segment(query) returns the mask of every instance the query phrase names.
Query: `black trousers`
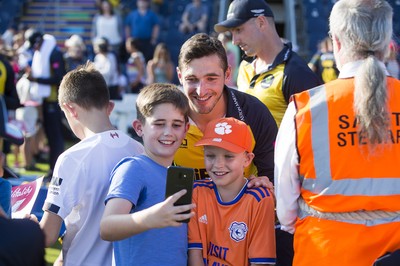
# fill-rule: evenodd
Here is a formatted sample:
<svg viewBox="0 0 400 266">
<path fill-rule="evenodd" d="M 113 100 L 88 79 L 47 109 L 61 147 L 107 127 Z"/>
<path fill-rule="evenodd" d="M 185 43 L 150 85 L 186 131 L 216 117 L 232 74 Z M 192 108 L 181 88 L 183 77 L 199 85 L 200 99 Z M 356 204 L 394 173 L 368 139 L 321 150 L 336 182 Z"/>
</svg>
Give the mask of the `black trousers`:
<svg viewBox="0 0 400 266">
<path fill-rule="evenodd" d="M 279 228 L 275 228 L 276 244 L 276 253 L 277 257 L 276 266 L 291 266 L 293 261 L 294 254 L 293 241 L 293 234 L 287 233 L 289 232 L 284 231 Z"/>
<path fill-rule="evenodd" d="M 49 102 L 43 101 L 43 123 L 44 129 L 48 142 L 50 150 L 49 163 L 50 169 L 53 170 L 57 159 L 60 154 L 64 151 L 64 138 L 62 132 L 62 125 L 61 120 L 62 116 L 62 112 L 57 102 Z"/>
</svg>

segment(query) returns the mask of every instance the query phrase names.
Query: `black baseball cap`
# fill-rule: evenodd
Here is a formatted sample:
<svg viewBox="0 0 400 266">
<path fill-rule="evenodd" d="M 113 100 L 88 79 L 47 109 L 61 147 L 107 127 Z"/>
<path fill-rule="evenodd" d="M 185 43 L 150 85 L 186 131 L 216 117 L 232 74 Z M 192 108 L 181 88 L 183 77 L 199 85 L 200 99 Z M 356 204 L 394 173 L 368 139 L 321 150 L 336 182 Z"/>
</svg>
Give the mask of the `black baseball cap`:
<svg viewBox="0 0 400 266">
<path fill-rule="evenodd" d="M 1 95 L 0 98 L 0 138 L 2 138 L 14 144 L 18 145 L 22 145 L 24 141 L 24 137 L 20 129 L 14 125 L 8 122 L 8 116 L 5 102 L 3 97 Z"/>
<path fill-rule="evenodd" d="M 271 9 L 265 0 L 234 0 L 230 5 L 228 11 L 226 20 L 219 23 L 214 26 L 214 30 L 219 33 L 227 31 L 231 28 L 234 28 L 239 26 L 246 22 L 249 19 L 263 15 L 266 17 L 274 17 L 273 13 Z"/>
<path fill-rule="evenodd" d="M 29 36 L 28 41 L 29 39 L 30 48 L 33 48 L 36 43 L 38 43 L 43 40 L 43 34 L 40 32 L 34 32 Z"/>
</svg>

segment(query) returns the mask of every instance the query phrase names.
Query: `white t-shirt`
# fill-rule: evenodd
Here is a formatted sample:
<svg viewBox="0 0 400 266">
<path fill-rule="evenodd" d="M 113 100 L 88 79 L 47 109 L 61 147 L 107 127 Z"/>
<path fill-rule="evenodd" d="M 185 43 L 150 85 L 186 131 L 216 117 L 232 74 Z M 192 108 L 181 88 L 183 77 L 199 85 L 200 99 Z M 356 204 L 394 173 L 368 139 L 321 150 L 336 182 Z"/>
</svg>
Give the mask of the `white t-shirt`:
<svg viewBox="0 0 400 266">
<path fill-rule="evenodd" d="M 64 265 L 111 265 L 112 255 L 112 242 L 103 241 L 100 237 L 100 221 L 105 207 L 104 202 L 110 183 L 110 175 L 114 167 L 122 158 L 143 153 L 143 146 L 119 130 L 113 130 L 100 133 L 81 141 L 64 152 L 58 158 L 43 209 L 59 215 L 64 221 L 66 229 L 66 234 L 63 240 L 63 247 Z"/>
<path fill-rule="evenodd" d="M 96 37 L 103 37 L 107 38 L 107 39 L 111 45 L 116 45 L 121 43 L 122 42 L 122 38 L 120 35 L 120 33 L 118 17 L 115 15 L 108 17 L 100 15 L 98 17 L 97 15 L 97 20 L 95 21 L 96 33 L 97 33 Z"/>
</svg>

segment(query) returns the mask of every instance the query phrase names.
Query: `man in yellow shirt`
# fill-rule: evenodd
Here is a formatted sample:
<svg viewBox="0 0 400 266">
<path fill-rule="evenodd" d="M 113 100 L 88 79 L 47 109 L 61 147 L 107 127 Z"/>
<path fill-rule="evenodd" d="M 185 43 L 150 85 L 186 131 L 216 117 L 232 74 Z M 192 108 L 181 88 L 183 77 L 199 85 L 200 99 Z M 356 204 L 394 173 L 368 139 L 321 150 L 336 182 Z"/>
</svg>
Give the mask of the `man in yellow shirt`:
<svg viewBox="0 0 400 266">
<path fill-rule="evenodd" d="M 215 31 L 220 32 L 231 31 L 233 39 L 233 44 L 238 45 L 248 57 L 253 58 L 250 62 L 242 61 L 239 70 L 237 85 L 240 90 L 255 96 L 263 102 L 269 109 L 279 127 L 281 121 L 288 104 L 290 96 L 295 93 L 314 87 L 321 84 L 318 78 L 309 68 L 306 62 L 297 55 L 292 49 L 290 43 L 283 43 L 276 30 L 274 20 L 274 16 L 272 10 L 264 0 L 236 0 L 231 3 L 228 11 L 227 20 L 220 22 L 214 26 Z"/>
</svg>

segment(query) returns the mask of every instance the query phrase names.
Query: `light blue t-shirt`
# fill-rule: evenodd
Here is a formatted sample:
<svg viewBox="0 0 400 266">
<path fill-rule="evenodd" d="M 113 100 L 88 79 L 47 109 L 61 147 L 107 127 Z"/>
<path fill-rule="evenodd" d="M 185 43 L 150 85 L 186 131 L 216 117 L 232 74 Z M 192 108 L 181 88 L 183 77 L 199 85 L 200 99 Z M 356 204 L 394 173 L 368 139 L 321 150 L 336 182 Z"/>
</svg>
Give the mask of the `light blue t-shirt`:
<svg viewBox="0 0 400 266">
<path fill-rule="evenodd" d="M 124 265 L 170 266 L 187 265 L 187 225 L 183 224 L 182 226 L 157 229 L 152 229 L 120 241 L 114 242 L 114 253 L 115 265 Z M 140 155 L 133 157 L 125 158 L 118 163 L 111 174 L 111 185 L 105 202 L 113 198 L 122 198 L 130 201 L 134 206 L 131 213 L 139 211 L 150 207 L 164 200 L 165 196 L 167 168 L 158 164 L 145 155 Z"/>
</svg>

